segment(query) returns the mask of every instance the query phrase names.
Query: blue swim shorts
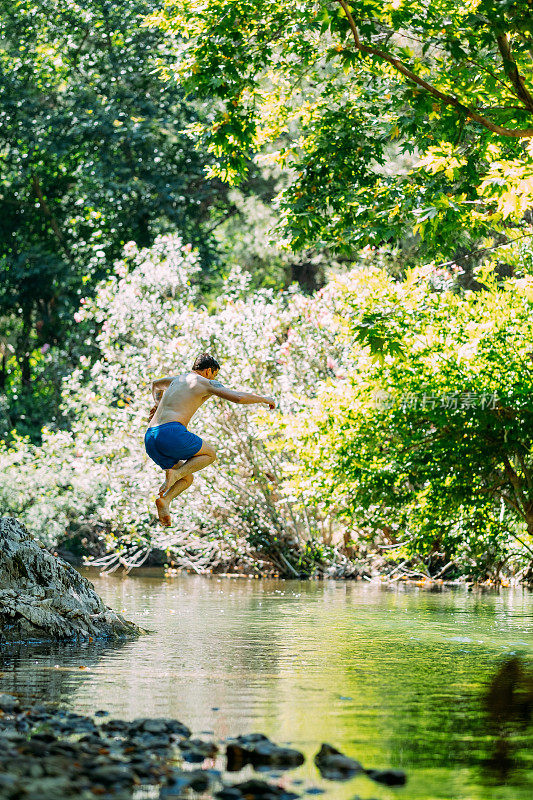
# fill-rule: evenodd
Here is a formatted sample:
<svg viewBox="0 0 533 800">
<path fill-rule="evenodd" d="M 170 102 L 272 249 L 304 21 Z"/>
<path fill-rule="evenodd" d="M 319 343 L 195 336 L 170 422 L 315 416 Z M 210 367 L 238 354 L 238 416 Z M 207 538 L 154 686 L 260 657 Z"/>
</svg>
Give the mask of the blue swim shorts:
<svg viewBox="0 0 533 800">
<path fill-rule="evenodd" d="M 180 460 L 187 460 L 198 453 L 203 443 L 200 437 L 192 433 L 180 422 L 169 422 L 148 428 L 144 439 L 146 452 L 155 463 L 163 469 L 169 469 Z"/>
</svg>

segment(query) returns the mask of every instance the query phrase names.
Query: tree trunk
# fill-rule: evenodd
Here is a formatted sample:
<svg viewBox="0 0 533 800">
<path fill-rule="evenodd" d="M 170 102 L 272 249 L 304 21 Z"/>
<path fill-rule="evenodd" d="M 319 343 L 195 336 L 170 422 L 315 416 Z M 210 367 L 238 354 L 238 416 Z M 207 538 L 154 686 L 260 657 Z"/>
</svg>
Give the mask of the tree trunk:
<svg viewBox="0 0 533 800">
<path fill-rule="evenodd" d="M 7 366 L 6 349 L 5 345 L 1 344 L 0 345 L 1 358 L 0 373 L 0 392 L 4 392 L 6 386 Z"/>
<path fill-rule="evenodd" d="M 23 316 L 23 324 L 20 336 L 18 337 L 16 357 L 21 370 L 22 386 L 29 386 L 31 383 L 30 346 L 30 340 L 32 316 L 31 309 L 25 309 Z"/>
</svg>

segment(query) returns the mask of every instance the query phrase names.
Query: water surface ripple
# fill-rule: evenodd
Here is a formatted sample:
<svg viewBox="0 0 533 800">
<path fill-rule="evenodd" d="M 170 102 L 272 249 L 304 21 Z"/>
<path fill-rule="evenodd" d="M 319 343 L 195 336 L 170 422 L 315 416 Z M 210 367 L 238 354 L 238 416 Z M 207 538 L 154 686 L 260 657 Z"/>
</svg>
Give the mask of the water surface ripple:
<svg viewBox="0 0 533 800">
<path fill-rule="evenodd" d="M 402 798 L 406 800 L 531 800 L 533 787 L 532 730 L 513 718 L 494 728 L 483 701 L 488 684 L 504 660 L 515 654 L 531 667 L 533 660 L 532 620 L 533 596 L 517 589 L 499 594 L 390 589 L 357 583 L 281 581 L 192 577 L 162 578 L 90 577 L 107 603 L 154 633 L 114 647 L 98 642 L 76 646 L 12 646 L 0 652 L 0 690 L 56 701 L 72 710 L 87 713 L 103 708 L 115 717 L 172 716 L 188 724 L 195 734 L 212 735 L 219 739 L 256 730 L 305 752 L 307 764 L 284 775 L 283 783 L 299 792 L 322 787 L 335 800 Z M 361 776 L 342 784 L 321 780 L 312 760 L 322 742 L 329 742 L 368 767 L 405 769 L 409 783 L 401 789 L 384 788 Z M 498 761 L 502 736 L 509 759 L 506 768 Z"/>
</svg>

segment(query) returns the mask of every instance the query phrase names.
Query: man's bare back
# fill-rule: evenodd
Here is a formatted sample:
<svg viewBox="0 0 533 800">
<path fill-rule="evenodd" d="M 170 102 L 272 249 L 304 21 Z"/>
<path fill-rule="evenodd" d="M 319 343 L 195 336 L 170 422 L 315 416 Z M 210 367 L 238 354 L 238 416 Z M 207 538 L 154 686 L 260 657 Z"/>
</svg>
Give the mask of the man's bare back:
<svg viewBox="0 0 533 800">
<path fill-rule="evenodd" d="M 160 495 L 156 502 L 159 520 L 165 527 L 171 524 L 169 509 L 170 502 L 193 483 L 193 473 L 213 463 L 217 459 L 214 445 L 189 432 L 187 426 L 199 407 L 213 395 L 237 404 L 265 404 L 272 409 L 276 406 L 274 399 L 253 393 L 228 389 L 215 379 L 219 369 L 218 363 L 208 354 L 202 354 L 196 361 L 191 371 L 176 376 L 163 378 L 152 382 L 152 393 L 155 403 L 150 412 L 148 429 L 145 435 L 145 444 L 148 455 L 166 472 L 166 479 L 160 489 Z"/>
<path fill-rule="evenodd" d="M 275 402 L 272 398 L 246 392 L 230 390 L 218 381 L 203 376 L 197 372 L 193 371 L 173 377 L 163 378 L 152 383 L 152 393 L 158 405 L 148 427 L 152 427 L 170 422 L 179 422 L 186 426 L 201 405 L 212 396 L 217 396 L 238 404 L 249 404 L 262 403 L 266 404 L 271 408 L 275 408 Z"/>
<path fill-rule="evenodd" d="M 209 381 L 196 373 L 191 371 L 169 379 L 164 379 L 154 382 L 156 386 L 154 394 L 160 392 L 161 399 L 154 415 L 151 420 L 149 427 L 175 421 L 187 426 L 198 409 L 211 395 L 205 383 L 210 383 L 217 386 L 223 385 L 216 381 Z M 171 381 L 166 388 L 158 385 L 169 380 Z"/>
</svg>

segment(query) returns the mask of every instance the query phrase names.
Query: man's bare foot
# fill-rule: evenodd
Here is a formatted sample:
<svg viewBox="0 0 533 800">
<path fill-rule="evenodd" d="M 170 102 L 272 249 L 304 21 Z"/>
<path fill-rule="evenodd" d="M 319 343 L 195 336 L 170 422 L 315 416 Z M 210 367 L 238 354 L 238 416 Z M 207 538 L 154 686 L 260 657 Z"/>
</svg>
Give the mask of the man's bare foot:
<svg viewBox="0 0 533 800">
<path fill-rule="evenodd" d="M 167 503 L 166 504 L 162 497 L 155 500 L 159 521 L 163 527 L 167 527 L 171 526 L 171 517 L 169 511 L 169 507 Z"/>
<path fill-rule="evenodd" d="M 165 470 L 166 474 L 166 478 L 164 483 L 160 487 L 159 492 L 159 496 L 162 497 L 171 487 L 175 483 L 177 479 L 176 474 L 178 470 L 170 468 L 172 469 Z"/>
</svg>

